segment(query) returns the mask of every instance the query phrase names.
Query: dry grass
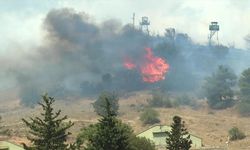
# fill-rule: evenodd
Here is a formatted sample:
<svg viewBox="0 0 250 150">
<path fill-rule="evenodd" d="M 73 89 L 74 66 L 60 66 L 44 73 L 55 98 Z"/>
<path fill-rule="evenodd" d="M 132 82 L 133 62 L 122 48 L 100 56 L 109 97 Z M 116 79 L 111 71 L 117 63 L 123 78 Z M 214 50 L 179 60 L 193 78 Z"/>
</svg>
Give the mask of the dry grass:
<svg viewBox="0 0 250 150">
<path fill-rule="evenodd" d="M 191 133 L 202 138 L 204 146 L 218 146 L 225 147 L 228 137 L 228 131 L 231 127 L 236 126 L 241 129 L 245 133 L 247 137 L 242 140 L 229 143 L 229 149 L 235 150 L 244 149 L 250 149 L 250 118 L 241 117 L 236 113 L 234 108 L 227 109 L 223 110 L 213 110 L 209 109 L 205 103 L 201 101 L 201 108 L 194 110 L 188 107 L 170 108 L 166 109 L 164 108 L 160 108 L 156 109 L 160 114 L 161 124 L 170 125 L 172 121 L 172 117 L 175 115 L 181 116 L 186 123 L 186 125 L 190 133 Z M 2 116 L 5 123 L 11 129 L 15 136 L 9 138 L 17 143 L 26 142 L 25 136 L 26 134 L 26 130 L 21 121 L 20 122 L 21 118 L 26 118 L 29 116 L 34 116 L 39 115 L 40 109 L 39 107 L 31 108 L 26 108 L 19 105 L 18 100 L 13 100 L 9 101 L 1 101 L 0 111 L 0 115 Z M 69 116 L 69 119 L 75 122 L 75 126 L 70 131 L 74 134 L 71 136 L 75 137 L 81 128 L 90 124 L 97 122 L 98 116 L 93 112 L 93 108 L 91 104 L 94 101 L 90 99 L 77 99 L 79 100 L 57 101 L 55 105 L 55 109 L 62 109 L 62 113 Z M 143 126 L 139 119 L 141 105 L 142 106 L 146 105 L 146 100 L 149 96 L 148 91 L 133 93 L 126 97 L 120 98 L 120 113 L 119 117 L 125 122 L 131 125 L 136 133 L 140 132 L 148 128 L 148 126 Z"/>
</svg>

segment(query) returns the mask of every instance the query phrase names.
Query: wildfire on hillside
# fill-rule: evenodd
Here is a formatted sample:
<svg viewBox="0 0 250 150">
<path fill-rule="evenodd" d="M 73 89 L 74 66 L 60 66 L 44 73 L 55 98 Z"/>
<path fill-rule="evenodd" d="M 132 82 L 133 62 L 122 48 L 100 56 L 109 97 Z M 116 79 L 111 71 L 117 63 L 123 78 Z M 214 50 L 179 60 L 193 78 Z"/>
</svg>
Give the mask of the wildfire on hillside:
<svg viewBox="0 0 250 150">
<path fill-rule="evenodd" d="M 133 63 L 132 59 L 131 59 L 128 57 L 126 57 L 124 61 L 124 64 L 123 64 L 125 68 L 129 69 L 130 70 L 137 68 L 135 67 L 137 66 Z"/>
<path fill-rule="evenodd" d="M 127 57 L 124 59 L 124 64 L 123 64 L 125 68 L 130 70 L 135 69 L 139 70 L 140 73 L 144 82 L 150 83 L 154 83 L 165 79 L 165 75 L 167 72 L 169 68 L 169 64 L 162 58 L 153 55 L 152 49 L 147 47 L 148 48 L 145 48 L 146 53 L 143 57 L 142 62 L 138 63 L 140 64 L 135 64 L 133 60 L 131 58 Z"/>
</svg>

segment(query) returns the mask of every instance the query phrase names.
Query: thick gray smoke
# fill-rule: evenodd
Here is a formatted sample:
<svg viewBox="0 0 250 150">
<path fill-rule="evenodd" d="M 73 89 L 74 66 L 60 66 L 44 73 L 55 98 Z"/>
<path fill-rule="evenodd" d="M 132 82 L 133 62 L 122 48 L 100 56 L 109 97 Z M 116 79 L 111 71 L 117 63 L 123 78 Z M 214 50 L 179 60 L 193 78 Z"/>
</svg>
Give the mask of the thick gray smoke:
<svg viewBox="0 0 250 150">
<path fill-rule="evenodd" d="M 24 104 L 32 104 L 37 101 L 42 93 L 47 92 L 54 96 L 62 98 L 95 94 L 103 90 L 122 90 L 127 91 L 143 89 L 152 86 L 142 82 L 140 75 L 136 70 L 126 70 L 123 66 L 123 60 L 127 57 L 139 62 L 145 52 L 144 48 L 149 46 L 153 48 L 155 54 L 166 59 L 170 66 L 169 72 L 166 76 L 166 80 L 155 85 L 167 90 L 192 90 L 196 88 L 204 76 L 208 75 L 220 64 L 225 64 L 237 68 L 239 72 L 247 67 L 247 63 L 241 62 L 240 69 L 236 66 L 240 63 L 236 59 L 245 57 L 245 53 L 241 50 L 237 51 L 224 46 L 214 47 L 210 47 L 193 43 L 191 39 L 186 34 L 178 33 L 170 33 L 167 31 L 165 36 L 149 36 L 129 25 L 122 25 L 118 20 L 108 20 L 100 24 L 96 24 L 86 13 L 78 13 L 71 9 L 51 10 L 47 15 L 44 21 L 43 28 L 46 34 L 42 45 L 32 50 L 31 54 L 27 55 L 21 57 L 22 62 L 16 62 L 8 68 L 6 72 L 16 80 L 20 98 Z"/>
<path fill-rule="evenodd" d="M 102 82 L 112 82 L 110 81 L 117 74 L 123 74 L 123 60 L 128 55 L 136 60 L 140 59 L 141 55 L 144 53 L 143 48 L 149 43 L 149 37 L 128 25 L 122 26 L 120 22 L 116 20 L 109 20 L 97 25 L 91 19 L 86 13 L 78 13 L 71 9 L 61 9 L 59 10 L 52 10 L 47 15 L 43 26 L 46 33 L 43 45 L 35 49 L 34 48 L 35 54 L 29 58 L 28 64 L 12 70 L 12 74 L 16 79 L 18 84 L 20 97 L 22 101 L 28 104 L 33 102 L 39 99 L 39 95 L 46 91 L 55 96 L 63 96 L 79 95 L 82 93 L 91 92 L 99 86 L 97 83 Z"/>
</svg>

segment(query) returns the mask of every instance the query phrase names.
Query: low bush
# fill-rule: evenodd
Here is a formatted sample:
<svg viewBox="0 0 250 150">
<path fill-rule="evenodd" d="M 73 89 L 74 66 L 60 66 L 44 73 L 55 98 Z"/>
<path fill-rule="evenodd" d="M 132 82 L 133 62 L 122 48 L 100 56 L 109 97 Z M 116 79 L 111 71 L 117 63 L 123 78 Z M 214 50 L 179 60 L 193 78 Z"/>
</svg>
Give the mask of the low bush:
<svg viewBox="0 0 250 150">
<path fill-rule="evenodd" d="M 144 104 L 131 104 L 130 107 L 137 112 L 139 112 L 143 111 L 143 110 L 145 106 Z"/>
<path fill-rule="evenodd" d="M 193 108 L 193 109 L 198 108 L 200 107 L 198 106 L 200 106 L 198 102 L 195 98 L 196 97 L 191 96 L 188 94 L 183 94 L 181 95 L 176 97 L 175 102 L 175 104 L 176 102 L 178 106 L 189 106 Z"/>
<path fill-rule="evenodd" d="M 152 98 L 147 100 L 149 105 L 149 106 L 154 107 L 162 107 L 169 108 L 173 107 L 173 103 L 172 102 L 168 96 L 163 94 L 164 93 L 157 92 L 153 92 L 152 94 Z"/>
<path fill-rule="evenodd" d="M 246 137 L 245 134 L 236 127 L 231 128 L 228 132 L 229 134 L 229 138 L 231 141 L 243 139 Z"/>
<path fill-rule="evenodd" d="M 138 137 L 134 136 L 131 138 L 131 142 L 135 150 L 156 150 L 155 144 L 150 140 L 144 137 Z"/>
<path fill-rule="evenodd" d="M 194 98 L 187 94 L 182 94 L 175 96 L 174 96 L 170 98 L 170 96 L 160 92 L 156 91 L 152 92 L 152 98 L 147 100 L 149 106 L 152 107 L 160 107 L 169 108 L 183 106 L 191 106 L 193 108 L 198 108 L 199 106 L 196 100 L 194 100 Z"/>
<path fill-rule="evenodd" d="M 147 125 L 145 124 L 152 124 L 159 123 L 160 121 L 158 117 L 159 117 L 159 116 L 158 112 L 151 108 L 145 108 L 140 117 L 140 119 L 143 123 L 143 124 Z"/>
<path fill-rule="evenodd" d="M 250 103 L 244 102 L 240 102 L 242 103 L 239 103 L 237 107 L 237 111 L 239 112 L 241 116 L 250 116 Z"/>
</svg>

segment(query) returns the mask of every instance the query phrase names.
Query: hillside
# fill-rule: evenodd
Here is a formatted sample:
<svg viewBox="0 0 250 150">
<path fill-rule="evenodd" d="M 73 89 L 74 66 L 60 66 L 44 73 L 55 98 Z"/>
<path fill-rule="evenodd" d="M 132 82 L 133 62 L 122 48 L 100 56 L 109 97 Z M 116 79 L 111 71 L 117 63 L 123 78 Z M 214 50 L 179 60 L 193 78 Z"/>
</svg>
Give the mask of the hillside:
<svg viewBox="0 0 250 150">
<path fill-rule="evenodd" d="M 234 108 L 231 108 L 223 110 L 212 110 L 208 108 L 205 102 L 201 100 L 199 108 L 193 109 L 187 106 L 183 107 L 183 106 L 176 108 L 159 108 L 155 109 L 160 113 L 161 124 L 167 125 L 171 124 L 173 115 L 180 115 L 186 123 L 189 132 L 203 139 L 203 145 L 210 147 L 226 147 L 226 142 L 228 138 L 228 131 L 231 127 L 236 126 L 240 128 L 248 136 L 244 139 L 239 141 L 229 143 L 229 149 L 235 150 L 244 149 L 250 149 L 250 118 L 240 117 L 236 112 Z M 25 133 L 25 129 L 20 119 L 24 117 L 39 115 L 40 108 L 27 108 L 19 105 L 18 100 L 12 100 L 10 101 L 1 101 L 0 114 L 3 118 L 4 124 L 10 128 L 13 136 L 7 138 L 17 143 L 26 142 Z M 76 123 L 71 132 L 73 133 L 72 138 L 73 139 L 80 129 L 82 127 L 97 121 L 98 117 L 94 112 L 91 104 L 95 100 L 91 99 L 79 99 L 75 100 L 66 100 L 68 101 L 57 100 L 55 108 L 62 109 L 62 113 L 68 115 L 69 119 Z M 150 95 L 145 91 L 143 92 L 131 93 L 131 94 L 120 98 L 120 113 L 119 118 L 132 126 L 136 133 L 138 133 L 148 128 L 150 126 L 143 126 L 139 119 L 140 111 L 141 107 L 146 104 L 146 100 Z"/>
</svg>

